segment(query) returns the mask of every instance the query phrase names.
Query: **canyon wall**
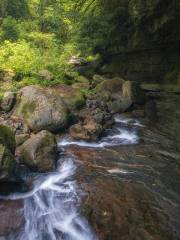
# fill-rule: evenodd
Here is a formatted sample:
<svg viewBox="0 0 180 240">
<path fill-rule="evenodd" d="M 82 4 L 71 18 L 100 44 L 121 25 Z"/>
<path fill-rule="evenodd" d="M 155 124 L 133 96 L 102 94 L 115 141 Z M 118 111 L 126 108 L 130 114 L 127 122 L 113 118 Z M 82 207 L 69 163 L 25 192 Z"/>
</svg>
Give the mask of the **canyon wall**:
<svg viewBox="0 0 180 240">
<path fill-rule="evenodd" d="M 106 57 L 106 63 L 103 68 L 103 72 L 110 75 L 116 74 L 132 80 L 161 82 L 174 83 L 180 82 L 180 69 L 179 71 L 180 63 L 180 0 L 139 0 L 115 1 L 115 0 L 110 4 L 113 9 L 119 9 L 125 13 L 126 19 L 123 23 L 117 19 L 116 33 L 114 34 L 112 43 L 108 50 L 108 57 Z M 108 1 L 106 3 L 108 7 Z"/>
</svg>

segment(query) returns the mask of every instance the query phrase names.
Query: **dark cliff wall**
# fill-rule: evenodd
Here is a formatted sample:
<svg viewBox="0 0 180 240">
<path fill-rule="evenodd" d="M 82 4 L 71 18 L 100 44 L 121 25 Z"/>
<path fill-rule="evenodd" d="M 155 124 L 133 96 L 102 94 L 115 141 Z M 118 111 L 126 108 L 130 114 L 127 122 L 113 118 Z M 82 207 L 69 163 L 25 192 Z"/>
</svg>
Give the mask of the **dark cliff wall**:
<svg viewBox="0 0 180 240">
<path fill-rule="evenodd" d="M 108 52 L 107 63 L 103 69 L 104 72 L 110 74 L 117 74 L 133 80 L 146 81 L 160 81 L 175 82 L 180 81 L 179 66 L 180 68 L 180 0 L 129 0 L 125 1 L 113 1 L 113 8 L 121 7 L 125 8 L 127 13 L 126 23 L 124 21 L 124 26 L 125 36 L 120 30 L 123 26 L 118 26 L 118 22 L 117 20 L 116 33 L 112 37 L 114 40 L 113 44 L 109 47 Z M 123 35 L 123 41 L 121 40 Z M 108 5 L 108 0 L 106 4 Z"/>
</svg>

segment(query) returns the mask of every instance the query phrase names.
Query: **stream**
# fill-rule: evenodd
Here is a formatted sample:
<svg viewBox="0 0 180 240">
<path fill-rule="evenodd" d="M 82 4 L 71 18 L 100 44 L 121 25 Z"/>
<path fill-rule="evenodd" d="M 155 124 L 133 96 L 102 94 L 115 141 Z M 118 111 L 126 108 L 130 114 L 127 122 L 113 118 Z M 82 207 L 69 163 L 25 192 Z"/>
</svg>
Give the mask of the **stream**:
<svg viewBox="0 0 180 240">
<path fill-rule="evenodd" d="M 112 129 L 107 129 L 100 140 L 98 142 L 90 143 L 82 141 L 74 141 L 67 136 L 59 140 L 60 155 L 56 171 L 44 174 L 40 174 L 33 176 L 33 186 L 31 191 L 27 193 L 12 194 L 2 199 L 13 200 L 23 199 L 23 214 L 25 223 L 20 232 L 11 235 L 3 239 L 12 240 L 85 240 L 110 239 L 95 234 L 95 229 L 97 226 L 93 224 L 94 218 L 89 220 L 81 211 L 82 201 L 86 195 L 85 191 L 81 186 L 81 180 L 77 181 L 76 176 L 79 172 L 82 164 L 91 168 L 88 179 L 82 178 L 86 185 L 92 185 L 93 173 L 97 178 L 110 179 L 114 181 L 122 181 L 128 183 L 141 183 L 150 191 L 155 195 L 162 207 L 161 211 L 164 211 L 169 218 L 176 236 L 179 234 L 180 218 L 180 197 L 179 186 L 180 180 L 179 171 L 180 167 L 179 162 L 178 136 L 175 145 L 172 130 L 177 124 L 180 111 L 176 110 L 176 116 L 170 114 L 165 117 L 176 119 L 170 127 L 166 122 L 164 118 L 167 110 L 167 105 L 163 108 L 164 101 L 159 101 L 159 122 L 156 127 L 153 126 L 142 119 L 136 119 L 122 115 L 115 115 L 115 123 Z M 119 239 L 120 235 L 116 233 L 112 239 Z M 162 118 L 164 126 L 162 131 Z M 95 189 L 97 192 L 102 189 Z M 126 238 L 130 240 L 136 238 Z M 162 115 L 162 109 L 165 110 Z"/>
</svg>

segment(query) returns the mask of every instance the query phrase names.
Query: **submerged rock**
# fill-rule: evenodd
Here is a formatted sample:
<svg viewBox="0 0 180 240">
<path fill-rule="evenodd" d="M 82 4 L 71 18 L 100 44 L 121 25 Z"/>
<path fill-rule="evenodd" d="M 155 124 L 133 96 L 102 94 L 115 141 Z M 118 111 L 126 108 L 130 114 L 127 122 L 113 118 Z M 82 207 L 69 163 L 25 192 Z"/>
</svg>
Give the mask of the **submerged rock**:
<svg viewBox="0 0 180 240">
<path fill-rule="evenodd" d="M 4 201 L 5 200 L 0 200 L 0 214 L 1 218 L 0 225 L 0 236 L 6 236 L 13 233 L 13 234 L 17 231 L 22 227 L 24 223 L 23 210 L 23 201 L 21 200 L 16 200 L 12 201 L 8 200 Z"/>
<path fill-rule="evenodd" d="M 22 162 L 30 168 L 41 172 L 45 172 L 54 169 L 55 165 L 55 160 L 57 152 L 57 146 L 55 136 L 51 133 L 45 130 L 33 135 L 26 141 L 17 149 L 17 154 L 19 155 L 21 162 Z"/>
<path fill-rule="evenodd" d="M 14 157 L 16 143 L 15 142 L 15 136 L 13 132 L 8 126 L 0 125 L 0 181 L 4 181 L 11 177 L 12 176 L 15 165 L 15 155 Z"/>
</svg>

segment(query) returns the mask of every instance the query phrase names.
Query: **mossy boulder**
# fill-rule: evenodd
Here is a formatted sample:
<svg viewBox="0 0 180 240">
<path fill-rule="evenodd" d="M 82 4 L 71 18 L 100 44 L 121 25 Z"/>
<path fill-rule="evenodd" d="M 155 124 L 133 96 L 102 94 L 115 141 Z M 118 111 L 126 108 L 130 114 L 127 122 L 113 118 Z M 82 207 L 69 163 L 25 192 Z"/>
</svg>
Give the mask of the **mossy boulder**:
<svg viewBox="0 0 180 240">
<path fill-rule="evenodd" d="M 54 169 L 55 165 L 55 161 L 57 150 L 57 145 L 55 137 L 53 134 L 45 130 L 42 131 L 36 134 L 34 134 L 18 148 L 17 152 L 20 158 L 20 161 L 26 165 L 31 169 L 36 171 L 44 172 L 49 171 Z"/>
<path fill-rule="evenodd" d="M 101 93 L 105 91 L 105 92 L 109 92 L 110 94 L 114 94 L 122 90 L 122 85 L 124 84 L 125 80 L 118 77 L 117 77 L 110 79 L 106 79 L 104 78 L 104 80 L 98 84 L 95 90 L 96 92 L 100 92 Z M 103 79 L 103 78 L 98 77 L 100 78 L 98 79 Z"/>
<path fill-rule="evenodd" d="M 5 92 L 3 96 L 1 101 L 1 105 L 0 105 L 2 110 L 6 112 L 9 112 L 13 107 L 15 103 L 16 95 L 14 92 Z"/>
<path fill-rule="evenodd" d="M 14 156 L 16 143 L 15 142 L 15 137 L 14 133 L 9 127 L 2 125 L 0 125 L 0 181 L 4 181 L 8 179 L 12 175 L 15 164 L 15 158 Z"/>
<path fill-rule="evenodd" d="M 13 115 L 17 117 L 22 117 L 27 124 L 30 130 L 37 132 L 42 130 L 46 130 L 56 132 L 63 128 L 67 126 L 69 118 L 72 112 L 82 105 L 84 102 L 84 96 L 81 91 L 82 89 L 77 88 L 70 86 L 60 85 L 57 87 L 49 87 L 43 88 L 39 86 L 29 86 L 22 89 L 20 91 L 18 94 L 18 98 L 16 106 Z"/>
</svg>

